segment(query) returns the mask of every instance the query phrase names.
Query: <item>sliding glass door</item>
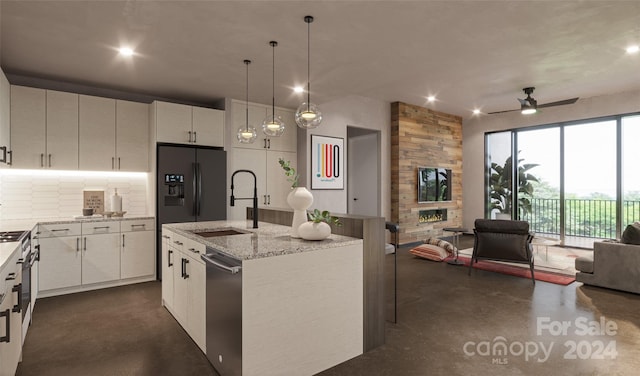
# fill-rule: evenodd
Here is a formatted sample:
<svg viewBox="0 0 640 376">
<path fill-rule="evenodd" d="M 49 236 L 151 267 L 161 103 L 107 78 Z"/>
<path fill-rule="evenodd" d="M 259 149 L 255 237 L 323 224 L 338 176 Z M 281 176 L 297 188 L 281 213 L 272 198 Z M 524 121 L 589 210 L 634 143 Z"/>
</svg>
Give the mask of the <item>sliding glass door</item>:
<svg viewBox="0 0 640 376">
<path fill-rule="evenodd" d="M 640 220 L 640 173 L 638 173 L 640 160 L 640 148 L 637 141 L 640 140 L 640 116 L 629 116 L 622 119 L 622 196 L 622 229 L 624 229 L 627 225 Z"/>
</svg>

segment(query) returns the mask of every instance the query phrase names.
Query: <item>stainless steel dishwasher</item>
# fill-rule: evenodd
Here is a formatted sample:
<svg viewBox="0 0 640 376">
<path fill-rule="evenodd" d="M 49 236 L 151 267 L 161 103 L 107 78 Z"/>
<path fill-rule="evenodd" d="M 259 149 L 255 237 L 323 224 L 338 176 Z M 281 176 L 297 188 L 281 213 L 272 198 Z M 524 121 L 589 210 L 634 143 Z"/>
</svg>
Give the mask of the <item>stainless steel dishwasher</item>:
<svg viewBox="0 0 640 376">
<path fill-rule="evenodd" d="M 210 362 L 216 369 L 221 376 L 242 375 L 242 261 L 231 257 L 207 246 L 206 254 L 200 256 L 206 263 L 206 344 L 207 356 Z"/>
</svg>

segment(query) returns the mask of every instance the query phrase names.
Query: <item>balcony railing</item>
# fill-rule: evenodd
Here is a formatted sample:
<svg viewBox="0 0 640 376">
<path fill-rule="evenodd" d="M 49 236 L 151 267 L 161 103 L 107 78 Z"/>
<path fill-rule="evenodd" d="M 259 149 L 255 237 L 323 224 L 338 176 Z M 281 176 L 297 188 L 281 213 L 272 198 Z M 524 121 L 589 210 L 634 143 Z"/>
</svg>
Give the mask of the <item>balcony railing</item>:
<svg viewBox="0 0 640 376">
<path fill-rule="evenodd" d="M 608 239 L 616 238 L 616 200 L 566 199 L 565 204 L 565 236 L 569 236 L 595 238 Z M 529 222 L 531 230 L 537 233 L 560 234 L 560 199 L 532 199 L 532 212 L 525 215 L 522 219 Z M 623 226 L 640 220 L 640 201 L 623 201 Z"/>
</svg>

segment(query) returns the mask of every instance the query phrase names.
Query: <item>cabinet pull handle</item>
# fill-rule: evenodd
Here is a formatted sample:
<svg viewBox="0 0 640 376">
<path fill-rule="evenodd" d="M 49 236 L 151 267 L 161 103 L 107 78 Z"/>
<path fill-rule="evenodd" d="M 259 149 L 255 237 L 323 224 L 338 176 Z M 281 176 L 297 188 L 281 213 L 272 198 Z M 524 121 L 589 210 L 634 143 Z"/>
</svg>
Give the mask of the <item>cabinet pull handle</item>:
<svg viewBox="0 0 640 376">
<path fill-rule="evenodd" d="M 9 162 L 6 164 L 11 165 L 12 165 L 12 161 L 13 151 L 9 150 L 11 151 L 7 151 L 7 153 L 9 156 Z"/>
<path fill-rule="evenodd" d="M 173 251 L 172 250 L 168 250 L 167 261 L 168 259 L 168 267 L 172 267 L 173 265 L 173 263 L 171 261 L 171 256 L 173 253 Z"/>
<path fill-rule="evenodd" d="M 270 195 L 267 195 L 268 199 L 268 203 L 266 204 L 270 205 Z"/>
<path fill-rule="evenodd" d="M 118 157 L 118 170 L 122 169 L 121 168 L 121 159 L 122 158 Z"/>
<path fill-rule="evenodd" d="M 5 279 L 5 280 L 9 281 L 10 280 L 15 280 L 16 276 L 16 273 L 9 273 Z"/>
<path fill-rule="evenodd" d="M 52 229 L 51 232 L 55 232 L 70 231 L 70 229 L 68 228 L 64 228 L 62 229 Z"/>
<path fill-rule="evenodd" d="M 22 291 L 22 283 L 19 283 L 12 288 L 12 292 L 14 292 L 18 294 L 18 303 L 13 306 L 12 311 L 12 312 L 19 313 L 21 312 L 21 302 L 20 295 Z"/>
<path fill-rule="evenodd" d="M 112 170 L 116 169 L 115 168 L 115 157 L 112 157 Z"/>
<path fill-rule="evenodd" d="M 0 158 L 0 162 L 6 164 L 7 162 L 7 148 L 6 146 L 2 146 L 1 148 L 0 146 L 0 150 L 2 153 L 2 158 Z"/>
<path fill-rule="evenodd" d="M 131 227 L 132 229 L 136 227 L 140 227 L 144 230 L 146 226 L 146 224 L 132 224 Z M 164 235 L 163 237 L 165 237 Z M 168 239 L 168 236 L 167 237 Z"/>
<path fill-rule="evenodd" d="M 189 262 L 189 260 L 187 259 L 183 259 L 184 261 L 184 279 L 188 279 L 189 278 L 189 274 L 187 272 L 187 265 Z"/>
<path fill-rule="evenodd" d="M 49 154 L 48 157 L 48 167 L 52 167 L 51 158 L 52 158 L 52 154 Z"/>
<path fill-rule="evenodd" d="M 193 142 L 196 143 L 197 141 L 197 133 L 195 130 L 193 133 L 194 137 Z"/>
<path fill-rule="evenodd" d="M 76 253 L 78 253 L 80 249 L 80 238 L 78 238 L 80 237 L 76 238 Z"/>
<path fill-rule="evenodd" d="M 174 240 L 174 244 L 176 244 L 181 246 L 184 244 L 181 242 L 176 240 L 175 242 Z"/>
<path fill-rule="evenodd" d="M 94 226 L 94 228 L 93 226 L 94 230 L 104 229 L 108 229 L 111 227 L 109 226 Z"/>
<path fill-rule="evenodd" d="M 189 252 L 190 251 L 193 253 L 199 254 L 200 252 L 194 248 L 189 248 Z"/>
<path fill-rule="evenodd" d="M 184 280 L 185 270 L 185 259 L 183 258 L 181 258 L 181 276 Z"/>
<path fill-rule="evenodd" d="M 188 131 L 188 142 L 192 142 L 192 136 L 191 138 L 192 132 L 190 131 Z"/>
<path fill-rule="evenodd" d="M 9 309 L 5 309 L 7 310 L 0 312 L 0 317 L 5 317 L 6 319 L 5 327 L 6 329 L 6 335 L 2 337 L 0 337 L 0 343 L 3 342 L 10 342 L 10 327 L 11 327 L 10 323 L 10 319 L 11 313 Z"/>
<path fill-rule="evenodd" d="M 125 234 L 122 234 L 122 245 L 124 251 L 125 245 Z"/>
<path fill-rule="evenodd" d="M 270 149 L 270 139 L 267 140 L 268 144 L 267 148 Z"/>
<path fill-rule="evenodd" d="M 170 236 L 164 235 L 161 236 L 166 239 L 170 239 Z"/>
<path fill-rule="evenodd" d="M 86 252 L 87 249 L 86 248 L 87 239 L 88 238 L 84 237 L 84 241 L 83 250 Z"/>
<path fill-rule="evenodd" d="M 267 139 L 265 139 L 267 138 L 263 139 L 263 148 L 267 148 Z"/>
<path fill-rule="evenodd" d="M 44 167 L 44 155 L 42 152 L 40 155 L 41 165 L 41 167 Z"/>
</svg>

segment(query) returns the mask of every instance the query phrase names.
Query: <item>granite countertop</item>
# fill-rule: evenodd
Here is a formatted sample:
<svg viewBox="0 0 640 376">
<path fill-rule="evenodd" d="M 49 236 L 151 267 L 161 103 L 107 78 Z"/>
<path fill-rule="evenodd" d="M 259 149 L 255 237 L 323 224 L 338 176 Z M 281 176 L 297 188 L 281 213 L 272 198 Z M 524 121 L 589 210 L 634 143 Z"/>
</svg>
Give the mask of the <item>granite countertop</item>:
<svg viewBox="0 0 640 376">
<path fill-rule="evenodd" d="M 247 260 L 313 251 L 349 245 L 362 244 L 362 239 L 333 234 L 327 239 L 319 241 L 310 241 L 289 237 L 290 227 L 263 222 L 259 222 L 258 229 L 252 229 L 252 221 L 218 221 L 164 224 L 163 227 L 187 238 L 215 249 L 237 259 Z M 236 229 L 247 234 L 240 234 L 205 238 L 194 234 L 190 231 L 213 231 L 222 229 Z"/>
</svg>

